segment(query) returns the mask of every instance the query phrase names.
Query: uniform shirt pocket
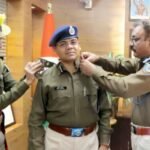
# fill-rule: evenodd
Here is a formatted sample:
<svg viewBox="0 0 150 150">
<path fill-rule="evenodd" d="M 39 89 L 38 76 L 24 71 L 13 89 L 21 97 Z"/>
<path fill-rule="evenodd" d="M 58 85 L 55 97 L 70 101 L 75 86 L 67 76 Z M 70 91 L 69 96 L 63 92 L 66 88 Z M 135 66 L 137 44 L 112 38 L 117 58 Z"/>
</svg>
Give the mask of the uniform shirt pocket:
<svg viewBox="0 0 150 150">
<path fill-rule="evenodd" d="M 60 100 L 65 98 L 69 98 L 70 96 L 69 90 L 67 86 L 56 86 L 52 87 L 52 96 L 54 100 L 58 100 L 56 99 Z"/>
<path fill-rule="evenodd" d="M 55 110 L 59 110 L 58 109 L 61 111 L 66 111 L 71 108 L 69 107 L 72 106 L 72 101 L 70 100 L 72 100 L 71 96 L 72 98 L 70 91 L 67 86 L 53 86 L 51 92 L 52 92 L 51 95 L 52 93 L 52 98 L 50 102 L 50 107 Z"/>
<path fill-rule="evenodd" d="M 93 107 L 96 112 L 97 108 L 97 89 L 95 88 L 91 89 L 89 88 L 85 88 L 84 86 L 83 90 L 84 96 L 84 100 L 87 101 L 84 105 L 87 107 Z"/>
</svg>

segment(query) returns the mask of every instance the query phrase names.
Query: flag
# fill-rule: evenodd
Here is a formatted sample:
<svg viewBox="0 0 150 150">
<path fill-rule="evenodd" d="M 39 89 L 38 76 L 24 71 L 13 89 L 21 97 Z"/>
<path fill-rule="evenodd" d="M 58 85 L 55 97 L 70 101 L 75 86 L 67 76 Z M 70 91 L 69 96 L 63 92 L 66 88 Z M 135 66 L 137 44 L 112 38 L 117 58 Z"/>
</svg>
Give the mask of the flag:
<svg viewBox="0 0 150 150">
<path fill-rule="evenodd" d="M 44 26 L 42 39 L 41 50 L 41 57 L 50 57 L 48 56 L 53 57 L 57 57 L 57 55 L 54 51 L 52 47 L 49 47 L 49 42 L 51 37 L 53 33 L 55 28 L 54 17 L 52 13 L 47 13 L 44 17 Z"/>
</svg>

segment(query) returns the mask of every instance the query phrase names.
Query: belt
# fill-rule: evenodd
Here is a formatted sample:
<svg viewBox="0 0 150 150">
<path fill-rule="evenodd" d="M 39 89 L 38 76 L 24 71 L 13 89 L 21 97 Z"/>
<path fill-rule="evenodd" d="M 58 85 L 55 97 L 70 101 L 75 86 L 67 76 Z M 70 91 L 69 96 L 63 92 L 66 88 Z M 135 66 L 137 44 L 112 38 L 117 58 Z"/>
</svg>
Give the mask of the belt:
<svg viewBox="0 0 150 150">
<path fill-rule="evenodd" d="M 92 132 L 93 131 L 94 131 L 96 127 L 96 123 L 92 124 L 91 126 L 84 128 L 69 128 L 62 126 L 51 124 L 49 124 L 49 128 L 57 132 L 67 136 L 78 137 L 85 136 Z"/>
<path fill-rule="evenodd" d="M 131 126 L 131 132 L 137 135 L 150 135 L 150 127 L 136 127 L 132 125 Z"/>
</svg>

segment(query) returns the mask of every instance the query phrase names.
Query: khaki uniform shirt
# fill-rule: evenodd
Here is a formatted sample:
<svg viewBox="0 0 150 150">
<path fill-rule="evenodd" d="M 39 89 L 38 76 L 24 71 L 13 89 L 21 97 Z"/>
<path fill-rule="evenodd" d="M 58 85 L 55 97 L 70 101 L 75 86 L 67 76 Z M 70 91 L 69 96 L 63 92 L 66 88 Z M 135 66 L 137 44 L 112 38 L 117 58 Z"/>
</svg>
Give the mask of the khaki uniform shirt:
<svg viewBox="0 0 150 150">
<path fill-rule="evenodd" d="M 98 65 L 103 66 L 101 67 L 97 66 L 94 72 L 93 78 L 94 76 L 94 78 L 100 86 L 102 86 L 107 90 L 114 93 L 119 96 L 125 97 L 129 97 L 138 96 L 134 98 L 133 105 L 132 122 L 135 124 L 145 126 L 150 126 L 150 75 L 150 65 L 149 63 L 145 63 L 144 67 L 140 67 L 140 60 L 138 59 L 113 59 L 101 58 L 95 63 Z M 126 75 L 127 76 L 118 77 L 120 76 L 115 76 L 111 73 L 110 72 L 106 72 L 105 70 L 110 71 L 114 73 L 118 73 Z"/>
<path fill-rule="evenodd" d="M 24 94 L 24 92 L 30 87 L 23 81 L 19 81 L 18 83 L 13 79 L 9 70 L 6 65 L 5 66 L 0 58 L 0 70 L 1 68 L 0 73 L 0 111 L 4 108 L 8 106 L 8 105 L 12 103 L 16 100 L 22 95 Z M 0 130 L 0 148 L 1 150 L 5 150 L 4 139 L 4 135 Z M 0 117 L 0 126 L 2 122 L 2 119 L 4 118 Z M 4 91 L 5 93 L 2 92 Z"/>
<path fill-rule="evenodd" d="M 14 102 L 16 100 L 22 95 L 26 92 L 25 91 L 30 87 L 22 80 L 21 80 L 18 82 L 15 81 L 12 76 L 9 70 L 6 65 L 4 65 L 1 59 L 0 62 L 0 69 L 2 68 L 2 70 L 0 70 L 0 111 L 1 110 L 6 107 L 10 104 Z M 4 66 L 2 67 L 1 67 L 2 65 Z"/>
<path fill-rule="evenodd" d="M 99 118 L 97 110 L 97 93 L 98 87 L 94 81 L 90 78 L 82 74 L 79 70 L 73 74 L 71 74 L 60 64 L 54 66 L 46 71 L 39 80 L 37 86 L 33 100 L 31 113 L 29 119 L 29 150 L 44 150 L 44 138 L 45 132 L 42 124 L 46 119 L 50 123 L 67 127 L 86 127 L 90 125 L 99 121 Z M 101 116 L 100 117 L 100 129 L 101 143 L 109 144 L 111 130 L 109 122 L 111 113 L 111 106 L 106 96 L 105 92 L 99 91 L 101 92 L 99 96 L 100 108 L 99 112 Z"/>
</svg>

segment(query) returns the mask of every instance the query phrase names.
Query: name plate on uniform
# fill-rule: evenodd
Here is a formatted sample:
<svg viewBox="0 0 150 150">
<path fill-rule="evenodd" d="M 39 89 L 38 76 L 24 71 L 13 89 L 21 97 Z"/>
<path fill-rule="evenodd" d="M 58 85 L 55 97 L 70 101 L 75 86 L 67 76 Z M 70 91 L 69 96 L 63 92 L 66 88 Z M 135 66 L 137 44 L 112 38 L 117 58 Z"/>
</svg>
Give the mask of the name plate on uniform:
<svg viewBox="0 0 150 150">
<path fill-rule="evenodd" d="M 66 90 L 68 88 L 65 86 L 58 86 L 53 88 L 56 90 Z"/>
</svg>

